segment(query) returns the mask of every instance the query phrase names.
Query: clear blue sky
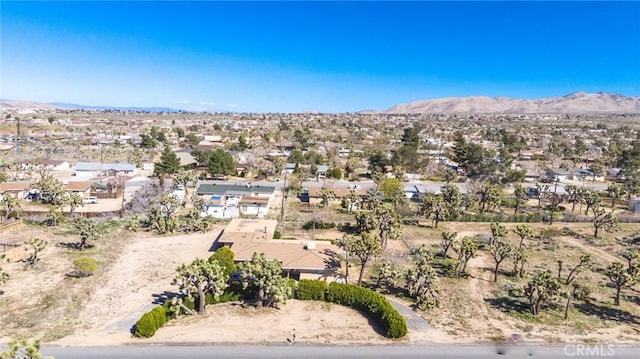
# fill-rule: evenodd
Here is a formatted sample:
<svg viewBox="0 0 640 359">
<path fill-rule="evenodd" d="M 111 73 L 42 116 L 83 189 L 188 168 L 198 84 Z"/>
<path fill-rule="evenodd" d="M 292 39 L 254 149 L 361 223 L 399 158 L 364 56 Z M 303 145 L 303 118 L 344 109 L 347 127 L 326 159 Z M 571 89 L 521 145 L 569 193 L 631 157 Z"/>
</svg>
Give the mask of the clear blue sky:
<svg viewBox="0 0 640 359">
<path fill-rule="evenodd" d="M 398 103 L 430 98 L 477 95 L 534 98 L 560 96 L 579 91 L 640 95 L 640 2 L 279 2 L 275 3 L 259 2 L 1 2 L 1 98 L 51 102 L 69 102 L 87 105 L 162 106 L 192 110 L 258 112 L 288 112 L 309 111 L 340 112 L 388 108 Z"/>
</svg>

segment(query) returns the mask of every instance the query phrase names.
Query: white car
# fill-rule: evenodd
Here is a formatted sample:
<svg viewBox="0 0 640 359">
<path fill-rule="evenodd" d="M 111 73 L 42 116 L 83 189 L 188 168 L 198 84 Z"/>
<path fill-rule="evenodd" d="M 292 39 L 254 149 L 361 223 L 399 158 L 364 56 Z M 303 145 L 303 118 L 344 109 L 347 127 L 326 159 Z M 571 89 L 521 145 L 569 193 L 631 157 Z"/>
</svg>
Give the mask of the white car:
<svg viewBox="0 0 640 359">
<path fill-rule="evenodd" d="M 98 202 L 98 198 L 95 196 L 89 196 L 84 199 L 83 202 L 87 204 L 97 204 Z"/>
</svg>

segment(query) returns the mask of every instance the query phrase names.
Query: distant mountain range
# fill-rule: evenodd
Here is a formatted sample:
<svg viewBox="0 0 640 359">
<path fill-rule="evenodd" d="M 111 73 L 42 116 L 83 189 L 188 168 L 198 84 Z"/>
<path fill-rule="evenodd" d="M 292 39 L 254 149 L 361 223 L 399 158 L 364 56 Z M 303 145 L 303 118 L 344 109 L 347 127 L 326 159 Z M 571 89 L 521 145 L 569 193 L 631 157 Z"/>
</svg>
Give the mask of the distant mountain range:
<svg viewBox="0 0 640 359">
<path fill-rule="evenodd" d="M 561 97 L 553 97 L 533 100 L 503 97 L 474 96 L 470 97 L 453 97 L 416 101 L 397 105 L 387 110 L 381 111 L 362 111 L 359 113 L 450 113 L 473 114 L 506 113 L 513 114 L 567 114 L 590 113 L 619 113 L 640 114 L 640 97 L 634 96 L 627 96 L 603 92 L 595 93 L 578 92 Z M 106 106 L 91 106 L 66 103 L 46 103 L 27 101 L 0 99 L 0 109 L 35 110 L 72 109 L 134 111 L 159 112 L 181 112 L 181 110 L 165 107 L 128 107 Z"/>
<path fill-rule="evenodd" d="M 612 113 L 640 113 L 640 97 L 628 96 L 601 92 L 597 93 L 576 92 L 565 96 L 531 100 L 514 98 L 477 96 L 467 97 L 454 97 L 416 101 L 408 103 L 399 104 L 383 112 L 388 113 L 462 113 L 475 114 L 486 113 L 541 114 Z"/>
<path fill-rule="evenodd" d="M 47 103 L 28 101 L 14 100 L 0 99 L 0 109 L 34 110 L 74 109 L 99 110 L 129 111 L 134 112 L 136 111 L 157 112 L 181 112 L 181 110 L 165 107 L 129 107 L 107 106 L 96 106 L 82 105 L 67 103 L 56 102 L 52 103 Z"/>
</svg>

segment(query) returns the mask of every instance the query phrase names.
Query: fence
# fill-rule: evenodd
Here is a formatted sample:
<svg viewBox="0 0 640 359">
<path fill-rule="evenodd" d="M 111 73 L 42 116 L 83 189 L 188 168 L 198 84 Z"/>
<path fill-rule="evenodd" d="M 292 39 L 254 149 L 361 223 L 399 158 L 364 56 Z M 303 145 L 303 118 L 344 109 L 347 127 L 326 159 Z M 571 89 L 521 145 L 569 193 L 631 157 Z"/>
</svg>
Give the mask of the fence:
<svg viewBox="0 0 640 359">
<path fill-rule="evenodd" d="M 11 229 L 15 229 L 21 227 L 22 225 L 23 224 L 21 219 L 17 219 L 19 220 L 12 221 L 12 222 L 0 225 L 0 233 L 2 233 Z"/>
</svg>

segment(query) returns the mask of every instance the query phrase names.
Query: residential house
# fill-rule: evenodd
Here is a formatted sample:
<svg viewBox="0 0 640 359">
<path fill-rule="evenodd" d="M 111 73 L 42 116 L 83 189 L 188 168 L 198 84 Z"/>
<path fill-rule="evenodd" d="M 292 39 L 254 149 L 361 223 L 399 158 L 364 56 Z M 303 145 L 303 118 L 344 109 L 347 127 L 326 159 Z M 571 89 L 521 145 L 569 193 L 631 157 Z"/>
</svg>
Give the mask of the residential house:
<svg viewBox="0 0 640 359">
<path fill-rule="evenodd" d="M 549 169 L 546 174 L 547 178 L 551 179 L 551 181 L 559 181 L 561 182 L 569 179 L 573 179 L 573 175 L 571 171 L 566 170 L 562 169 Z"/>
<path fill-rule="evenodd" d="M 131 177 L 136 174 L 136 168 L 135 164 L 123 163 L 111 163 L 89 162 L 79 162 L 76 166 L 76 171 L 75 175 L 79 178 L 83 178 L 85 179 L 99 177 L 107 177 L 124 176 Z"/>
<path fill-rule="evenodd" d="M 91 190 L 91 182 L 77 182 L 79 181 L 71 182 L 67 182 L 63 182 L 64 190 L 65 191 L 70 194 L 77 194 L 85 198 L 90 196 Z"/>
<path fill-rule="evenodd" d="M 340 267 L 340 262 L 338 258 L 339 248 L 327 241 L 277 240 L 273 238 L 277 224 L 277 220 L 241 219 L 233 219 L 214 241 L 212 248 L 216 249 L 227 245 L 234 253 L 234 261 L 238 263 L 250 260 L 254 253 L 263 253 L 268 260 L 277 260 L 282 264 L 283 276 L 298 280 L 303 279 L 317 279 L 332 281 L 339 277 L 336 272 Z"/>
<path fill-rule="evenodd" d="M 5 197 L 9 195 L 19 199 L 25 199 L 30 188 L 30 183 L 26 182 L 4 182 L 0 184 L 0 199 L 4 199 Z"/>
<path fill-rule="evenodd" d="M 201 183 L 196 191 L 197 195 L 203 197 L 207 203 L 207 210 L 202 214 L 211 216 L 215 218 L 235 218 L 241 215 L 263 217 L 268 213 L 271 203 L 275 197 L 275 187 L 246 184 L 232 183 Z"/>
</svg>

